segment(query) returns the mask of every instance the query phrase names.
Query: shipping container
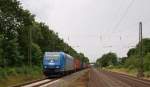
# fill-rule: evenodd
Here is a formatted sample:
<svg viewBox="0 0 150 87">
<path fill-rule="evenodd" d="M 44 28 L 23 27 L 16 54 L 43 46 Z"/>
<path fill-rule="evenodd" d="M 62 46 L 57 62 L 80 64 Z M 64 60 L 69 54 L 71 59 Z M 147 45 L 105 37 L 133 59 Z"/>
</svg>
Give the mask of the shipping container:
<svg viewBox="0 0 150 87">
<path fill-rule="evenodd" d="M 79 59 L 74 59 L 74 68 L 76 71 L 81 69 L 81 63 Z"/>
</svg>

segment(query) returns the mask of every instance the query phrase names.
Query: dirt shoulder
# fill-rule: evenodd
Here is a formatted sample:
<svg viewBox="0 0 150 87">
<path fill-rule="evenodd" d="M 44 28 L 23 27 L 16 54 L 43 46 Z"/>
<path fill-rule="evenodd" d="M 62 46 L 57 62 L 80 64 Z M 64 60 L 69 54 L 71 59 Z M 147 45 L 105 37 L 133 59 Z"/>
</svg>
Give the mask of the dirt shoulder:
<svg viewBox="0 0 150 87">
<path fill-rule="evenodd" d="M 89 69 L 84 69 L 86 70 L 79 71 L 70 75 L 64 77 L 60 79 L 55 82 L 54 82 L 47 86 L 48 87 L 87 87 L 89 75 Z"/>
<path fill-rule="evenodd" d="M 89 71 L 86 71 L 82 76 L 76 79 L 69 85 L 67 86 L 70 87 L 87 87 L 89 79 Z"/>
</svg>

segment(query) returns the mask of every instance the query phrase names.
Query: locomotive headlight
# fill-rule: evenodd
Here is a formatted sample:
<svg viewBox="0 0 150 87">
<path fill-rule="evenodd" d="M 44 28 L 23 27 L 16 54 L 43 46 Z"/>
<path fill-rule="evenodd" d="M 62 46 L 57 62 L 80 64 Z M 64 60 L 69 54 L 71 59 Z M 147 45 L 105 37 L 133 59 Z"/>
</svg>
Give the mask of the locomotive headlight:
<svg viewBox="0 0 150 87">
<path fill-rule="evenodd" d="M 47 66 L 44 66 L 44 68 L 47 68 Z"/>
<path fill-rule="evenodd" d="M 59 66 L 56 66 L 56 68 L 59 68 Z"/>
</svg>

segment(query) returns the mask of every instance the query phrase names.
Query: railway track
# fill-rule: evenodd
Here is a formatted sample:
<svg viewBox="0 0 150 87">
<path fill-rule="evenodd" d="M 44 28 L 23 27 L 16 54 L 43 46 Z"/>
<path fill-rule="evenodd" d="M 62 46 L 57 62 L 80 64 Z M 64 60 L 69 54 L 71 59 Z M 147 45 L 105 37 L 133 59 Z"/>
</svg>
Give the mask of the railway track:
<svg viewBox="0 0 150 87">
<path fill-rule="evenodd" d="M 44 79 L 40 79 L 28 82 L 20 84 L 18 84 L 10 87 L 41 87 L 46 84 L 50 83 L 59 79 L 59 78 L 50 79 L 46 78 L 42 78 Z"/>
<path fill-rule="evenodd" d="M 143 79 L 139 79 L 139 78 L 127 75 L 114 72 L 110 72 L 104 71 L 102 72 L 104 73 L 108 76 L 113 77 L 111 78 L 115 78 L 131 86 L 132 87 L 150 87 L 150 81 L 148 80 Z"/>
<path fill-rule="evenodd" d="M 67 74 L 63 76 L 58 76 L 60 77 L 56 76 L 51 77 L 51 79 L 49 78 L 44 78 L 32 81 L 24 83 L 19 84 L 12 86 L 9 87 L 46 87 L 52 83 L 55 82 L 59 81 L 59 79 L 69 76 L 75 73 L 70 73 L 71 74 Z M 76 73 L 81 71 L 79 71 L 75 72 Z"/>
<path fill-rule="evenodd" d="M 90 81 L 89 86 L 90 87 L 150 87 L 150 80 L 140 79 L 139 78 L 127 75 L 114 72 L 106 71 L 99 71 L 95 69 L 92 69 L 90 72 L 90 78 L 89 83 Z"/>
</svg>

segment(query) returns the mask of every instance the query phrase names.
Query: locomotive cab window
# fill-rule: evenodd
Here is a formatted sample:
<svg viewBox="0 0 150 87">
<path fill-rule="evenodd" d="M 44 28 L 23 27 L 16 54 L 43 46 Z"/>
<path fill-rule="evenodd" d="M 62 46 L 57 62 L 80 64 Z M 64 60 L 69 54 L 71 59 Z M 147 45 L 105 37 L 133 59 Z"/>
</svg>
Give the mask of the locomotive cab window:
<svg viewBox="0 0 150 87">
<path fill-rule="evenodd" d="M 51 60 L 56 61 L 58 61 L 60 57 L 59 55 L 49 55 L 45 57 L 46 60 L 50 60 L 51 62 Z"/>
</svg>

